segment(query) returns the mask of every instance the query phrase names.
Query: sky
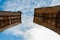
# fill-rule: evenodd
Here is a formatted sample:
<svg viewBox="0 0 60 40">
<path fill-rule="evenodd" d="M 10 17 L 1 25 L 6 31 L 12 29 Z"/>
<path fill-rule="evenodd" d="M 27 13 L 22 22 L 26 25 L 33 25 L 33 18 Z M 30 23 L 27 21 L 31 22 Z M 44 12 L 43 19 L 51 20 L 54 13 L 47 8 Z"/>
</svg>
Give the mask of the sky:
<svg viewBox="0 0 60 40">
<path fill-rule="evenodd" d="M 11 12 L 16 11 L 14 12 L 18 11 L 22 11 L 22 15 L 21 18 L 22 16 L 21 22 L 22 20 L 22 23 L 17 25 L 5 30 L 2 32 L 0 32 L 0 40 L 60 40 L 60 35 L 59 35 L 51 30 L 47 28 L 46 28 L 43 26 L 37 24 L 33 22 L 34 14 L 34 8 L 38 8 L 43 7 L 53 6 L 60 5 L 60 0 L 0 0 L 0 11 L 13 11 Z"/>
</svg>

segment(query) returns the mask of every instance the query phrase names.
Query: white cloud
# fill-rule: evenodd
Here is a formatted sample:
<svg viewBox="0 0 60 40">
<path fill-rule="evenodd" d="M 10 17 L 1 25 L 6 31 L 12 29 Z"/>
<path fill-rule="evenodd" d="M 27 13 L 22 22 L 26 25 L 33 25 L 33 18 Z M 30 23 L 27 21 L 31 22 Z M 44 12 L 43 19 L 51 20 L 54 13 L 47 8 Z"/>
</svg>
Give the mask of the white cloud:
<svg viewBox="0 0 60 40">
<path fill-rule="evenodd" d="M 53 6 L 60 5 L 60 0 L 53 0 L 50 6 Z"/>
<path fill-rule="evenodd" d="M 18 36 L 23 34 L 23 32 L 22 32 L 15 27 L 19 27 L 18 26 L 14 26 L 2 32 L 6 34 L 6 35 L 11 34 Z"/>
<path fill-rule="evenodd" d="M 25 38 L 25 40 L 60 40 L 60 35 L 57 34 L 58 34 L 52 31 L 52 30 L 49 30 L 49 29 L 44 27 L 45 26 L 38 25 L 34 23 L 25 24 L 25 23 L 24 24 L 20 24 L 13 27 L 9 29 L 5 30 L 5 32 L 4 32 L 7 36 L 8 34 L 12 34 L 17 36 L 22 35 Z M 21 27 L 25 27 L 25 28 L 21 28 Z M 33 27 L 29 29 L 29 27 Z M 24 26 L 23 25 L 24 25 Z M 26 26 L 26 27 L 25 26 Z"/>
<path fill-rule="evenodd" d="M 28 0 L 26 1 L 26 0 L 22 0 L 21 2 L 20 0 L 10 0 L 8 1 L 8 0 L 5 2 L 5 5 L 4 5 L 4 10 L 6 10 L 6 11 L 18 11 L 19 10 L 19 11 L 22 11 L 22 22 L 24 23 L 15 26 L 6 30 L 3 33 L 5 33 L 7 36 L 8 34 L 12 34 L 17 36 L 22 35 L 24 36 L 25 40 L 60 40 L 60 36 L 56 33 L 42 26 L 39 26 L 39 25 L 33 23 L 32 21 L 33 21 L 33 16 L 30 16 L 30 15 L 33 15 L 33 12 L 34 12 L 34 7 L 40 7 L 45 5 L 45 6 L 48 6 L 47 3 L 44 0 L 39 0 L 37 1 L 37 0 L 35 1 L 35 0 L 32 0 L 33 5 L 30 4 L 30 0 Z M 52 4 L 51 5 L 59 4 L 60 3 L 60 1 L 59 2 L 56 2 L 56 0 L 53 0 Z M 30 14 L 29 12 L 31 12 Z M 38 2 L 38 1 L 40 1 Z M 34 3 L 34 2 L 36 2 Z M 44 4 L 42 5 L 42 4 Z M 49 4 L 50 5 L 50 4 Z"/>
<path fill-rule="evenodd" d="M 5 9 L 3 10 L 14 11 L 19 11 L 17 10 L 21 11 L 19 10 L 23 11 L 24 10 L 25 12 L 24 8 L 33 8 L 37 6 L 39 7 L 43 6 L 49 6 L 52 1 L 53 0 L 26 0 L 28 1 L 24 0 L 6 0 L 5 5 L 4 4 Z M 39 6 L 38 5 L 39 3 Z"/>
<path fill-rule="evenodd" d="M 40 26 L 36 24 L 34 24 L 34 28 L 33 28 L 27 32 L 30 34 L 30 38 L 27 40 L 60 40 L 60 35 L 59 35 L 51 30 L 48 30 L 50 29 L 43 27 L 45 26 Z"/>
</svg>

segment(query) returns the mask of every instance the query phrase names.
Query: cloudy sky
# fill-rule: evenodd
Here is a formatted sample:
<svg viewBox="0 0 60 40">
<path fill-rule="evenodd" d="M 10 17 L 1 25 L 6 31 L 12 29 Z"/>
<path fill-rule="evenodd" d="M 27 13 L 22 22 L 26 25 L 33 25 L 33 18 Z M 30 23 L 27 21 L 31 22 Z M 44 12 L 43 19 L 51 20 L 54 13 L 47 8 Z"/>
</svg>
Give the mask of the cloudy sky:
<svg viewBox="0 0 60 40">
<path fill-rule="evenodd" d="M 33 17 L 34 13 L 34 8 L 36 8 L 40 7 L 38 8 L 43 7 L 53 6 L 60 5 L 60 0 L 0 0 L 0 11 L 16 11 L 14 12 L 18 11 L 22 11 L 22 17 L 21 15 L 22 19 L 21 18 L 22 22 L 22 23 L 18 25 L 14 26 L 11 28 L 7 29 L 2 32 L 0 32 L 0 40 L 60 40 L 60 35 L 59 35 L 51 30 L 47 28 L 46 28 L 43 26 L 33 23 L 33 19 L 34 15 Z"/>
</svg>

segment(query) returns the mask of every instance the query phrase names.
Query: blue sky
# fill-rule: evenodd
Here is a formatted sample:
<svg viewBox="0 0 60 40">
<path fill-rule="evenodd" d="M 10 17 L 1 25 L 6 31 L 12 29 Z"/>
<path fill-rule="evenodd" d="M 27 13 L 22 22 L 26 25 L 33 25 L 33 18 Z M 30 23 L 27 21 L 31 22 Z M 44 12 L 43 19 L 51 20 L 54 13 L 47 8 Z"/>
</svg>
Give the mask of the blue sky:
<svg viewBox="0 0 60 40">
<path fill-rule="evenodd" d="M 38 8 L 42 7 L 53 6 L 60 5 L 60 0 L 0 0 L 0 11 L 22 11 L 22 17 L 21 15 L 22 19 L 21 18 L 22 22 L 22 23 L 18 25 L 14 26 L 13 27 L 6 30 L 0 33 L 0 40 L 50 40 L 48 39 L 53 40 L 60 40 L 60 36 L 56 33 L 48 29 L 43 27 L 43 26 L 35 24 L 34 22 L 33 24 L 33 19 L 34 15 L 33 17 L 34 13 L 34 8 L 36 8 L 40 7 Z M 48 38 L 48 36 L 49 36 L 49 37 Z"/>
</svg>

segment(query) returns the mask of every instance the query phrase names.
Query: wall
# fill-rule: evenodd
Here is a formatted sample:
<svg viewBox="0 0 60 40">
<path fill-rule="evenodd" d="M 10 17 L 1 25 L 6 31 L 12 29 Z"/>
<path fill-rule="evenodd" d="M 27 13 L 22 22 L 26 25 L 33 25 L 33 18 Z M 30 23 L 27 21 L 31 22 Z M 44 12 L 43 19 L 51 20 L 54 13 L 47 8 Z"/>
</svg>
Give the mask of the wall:
<svg viewBox="0 0 60 40">
<path fill-rule="evenodd" d="M 0 11 L 0 31 L 1 31 L 8 28 L 9 27 L 10 27 L 17 24 L 21 23 L 21 12 L 16 12 L 4 11 Z"/>
</svg>

